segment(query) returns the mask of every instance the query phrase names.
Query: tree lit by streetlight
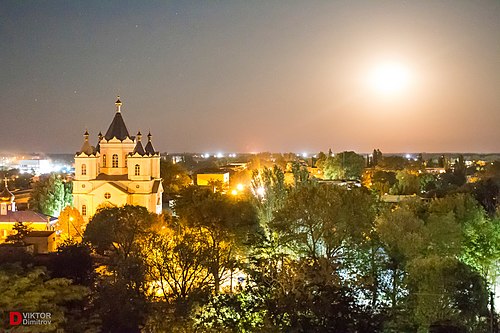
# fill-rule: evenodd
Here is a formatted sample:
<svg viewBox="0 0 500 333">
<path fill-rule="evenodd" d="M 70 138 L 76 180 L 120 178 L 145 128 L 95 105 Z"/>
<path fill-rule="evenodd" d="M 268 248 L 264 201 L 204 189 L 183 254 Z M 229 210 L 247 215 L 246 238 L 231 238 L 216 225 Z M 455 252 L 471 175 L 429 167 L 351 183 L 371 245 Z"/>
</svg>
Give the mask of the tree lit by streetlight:
<svg viewBox="0 0 500 333">
<path fill-rule="evenodd" d="M 257 195 L 261 197 L 263 197 L 265 195 L 265 191 L 266 192 L 264 187 L 258 187 L 256 190 Z"/>
</svg>

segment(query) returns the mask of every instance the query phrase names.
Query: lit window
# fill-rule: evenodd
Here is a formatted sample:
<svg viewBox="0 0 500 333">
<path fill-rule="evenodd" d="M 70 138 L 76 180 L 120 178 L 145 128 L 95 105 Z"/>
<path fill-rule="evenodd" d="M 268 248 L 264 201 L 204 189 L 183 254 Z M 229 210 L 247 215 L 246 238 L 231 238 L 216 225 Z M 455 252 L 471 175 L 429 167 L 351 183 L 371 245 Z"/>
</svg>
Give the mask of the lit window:
<svg viewBox="0 0 500 333">
<path fill-rule="evenodd" d="M 109 200 L 111 198 L 111 194 L 108 192 L 107 191 L 104 195 L 105 199 Z"/>
<path fill-rule="evenodd" d="M 112 167 L 114 168 L 118 168 L 118 156 L 117 154 L 113 154 L 112 159 Z"/>
<path fill-rule="evenodd" d="M 106 168 L 106 156 L 104 153 L 103 158 L 103 164 L 102 162 L 104 168 L 105 166 Z"/>
<path fill-rule="evenodd" d="M 136 164 L 135 167 L 135 176 L 139 176 L 140 174 L 140 165 Z"/>
<path fill-rule="evenodd" d="M 82 205 L 81 209 L 82 213 L 82 216 L 86 216 L 87 214 L 87 209 L 86 205 Z"/>
<path fill-rule="evenodd" d="M 86 164 L 82 164 L 81 169 L 81 175 L 86 175 Z"/>
</svg>

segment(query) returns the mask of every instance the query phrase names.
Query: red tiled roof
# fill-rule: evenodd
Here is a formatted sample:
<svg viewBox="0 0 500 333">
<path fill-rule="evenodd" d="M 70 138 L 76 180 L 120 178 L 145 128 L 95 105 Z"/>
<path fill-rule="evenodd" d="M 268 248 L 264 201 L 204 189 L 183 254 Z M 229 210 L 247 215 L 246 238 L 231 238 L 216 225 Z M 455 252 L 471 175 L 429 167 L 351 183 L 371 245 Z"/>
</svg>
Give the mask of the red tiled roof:
<svg viewBox="0 0 500 333">
<path fill-rule="evenodd" d="M 0 215 L 0 222 L 28 222 L 43 223 L 47 223 L 47 218 L 51 218 L 51 222 L 55 219 L 44 214 L 32 211 L 8 211 L 6 215 Z"/>
</svg>

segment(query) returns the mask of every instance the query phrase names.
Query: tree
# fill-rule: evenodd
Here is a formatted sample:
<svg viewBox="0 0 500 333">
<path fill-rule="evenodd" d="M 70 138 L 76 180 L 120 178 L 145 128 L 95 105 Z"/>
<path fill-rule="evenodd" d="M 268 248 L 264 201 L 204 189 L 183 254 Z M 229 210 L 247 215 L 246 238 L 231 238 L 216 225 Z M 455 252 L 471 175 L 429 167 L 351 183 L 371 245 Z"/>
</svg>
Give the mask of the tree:
<svg viewBox="0 0 500 333">
<path fill-rule="evenodd" d="M 378 166 L 378 165 L 381 160 L 383 156 L 381 151 L 378 149 L 374 149 L 372 155 L 372 167 L 374 167 Z"/>
<path fill-rule="evenodd" d="M 204 229 L 188 227 L 182 223 L 173 224 L 171 223 L 159 232 L 152 234 L 146 243 L 145 250 L 147 256 L 148 272 L 151 280 L 159 284 L 158 291 L 162 294 L 165 303 L 174 303 L 176 309 L 175 313 L 179 316 L 185 316 L 189 314 L 191 305 L 197 300 L 208 292 L 212 281 L 210 269 L 210 264 L 212 256 L 208 235 L 204 234 Z"/>
<path fill-rule="evenodd" d="M 270 302 L 270 295 L 268 290 L 264 287 L 256 285 L 247 287 L 236 293 L 221 294 L 211 297 L 208 302 L 203 305 L 195 319 L 195 330 L 208 333 L 225 332 L 259 332 L 263 333 L 268 332 L 277 332 L 277 328 L 269 323 L 268 311 L 267 307 Z"/>
<path fill-rule="evenodd" d="M 356 304 L 355 294 L 349 287 L 342 284 L 337 266 L 326 259 L 314 260 L 305 258 L 295 261 L 288 262 L 281 271 L 278 278 L 278 284 L 272 291 L 267 303 L 268 318 L 275 328 L 269 331 L 292 332 L 370 332 L 376 331 L 377 323 L 371 315 L 364 313 L 363 309 Z"/>
<path fill-rule="evenodd" d="M 190 185 L 192 181 L 187 170 L 177 163 L 174 163 L 170 160 L 163 160 L 163 158 L 160 162 L 160 174 L 162 179 L 162 183 L 164 191 L 165 197 L 170 197 L 179 193 L 181 189 L 185 187 Z"/>
<path fill-rule="evenodd" d="M 467 182 L 466 181 L 466 179 L 467 167 L 466 167 L 463 155 L 460 154 L 457 159 L 453 167 L 453 172 L 458 178 L 463 179 L 463 183 Z"/>
<path fill-rule="evenodd" d="M 276 214 L 271 226 L 277 231 L 281 238 L 281 243 L 286 244 L 293 253 L 310 258 L 316 258 L 325 257 L 332 260 L 337 260 L 342 253 L 341 249 L 349 244 L 349 240 L 361 241 L 370 231 L 373 220 L 372 200 L 369 194 L 360 189 L 349 190 L 345 188 L 318 184 L 312 184 L 295 189 L 289 194 L 283 206 Z M 359 206 L 364 207 L 359 210 Z"/>
<path fill-rule="evenodd" d="M 363 156 L 359 155 L 352 151 L 346 151 L 335 155 L 332 157 L 328 157 L 322 165 L 324 175 L 326 179 L 359 179 L 364 169 L 365 163 Z"/>
<path fill-rule="evenodd" d="M 473 194 L 476 199 L 483 207 L 489 216 L 494 216 L 496 212 L 500 198 L 500 189 L 497 182 L 491 178 L 486 178 L 488 179 L 483 179 L 477 182 L 472 184 L 468 184 L 469 191 Z"/>
<path fill-rule="evenodd" d="M 76 238 L 82 240 L 85 223 L 83 218 L 77 208 L 69 206 L 66 206 L 61 212 L 58 219 L 57 228 L 61 233 L 61 237 L 66 237 L 66 239 Z"/>
<path fill-rule="evenodd" d="M 378 170 L 373 174 L 372 181 L 372 188 L 378 191 L 380 195 L 382 195 L 388 193 L 391 188 L 397 183 L 396 175 L 394 172 L 379 170 Z"/>
<path fill-rule="evenodd" d="M 478 238 L 466 230 L 470 227 L 478 224 L 482 217 L 481 212 L 473 207 L 478 205 L 465 196 L 458 196 L 432 200 L 430 204 L 404 204 L 394 210 L 386 211 L 378 218 L 377 229 L 386 251 L 390 259 L 391 279 L 392 288 L 389 289 L 392 316 L 395 320 L 402 309 L 415 325 L 424 331 L 436 323 L 448 322 L 455 326 L 468 325 L 480 325 L 482 316 L 486 313 L 487 290 L 480 272 L 472 265 L 475 260 L 464 255 L 479 250 L 478 248 L 471 251 L 467 250 L 472 239 Z"/>
<path fill-rule="evenodd" d="M 97 252 L 103 254 L 110 251 L 124 258 L 135 252 L 140 253 L 140 243 L 147 237 L 148 233 L 158 221 L 151 212 L 150 214 L 145 207 L 139 206 L 126 205 L 122 207 L 111 207 L 99 209 L 89 222 L 84 233 L 84 241 L 88 242 L 95 248 Z"/>
<path fill-rule="evenodd" d="M 91 286 L 94 281 L 95 275 L 91 254 L 91 250 L 88 244 L 84 243 L 77 243 L 72 240 L 67 240 L 58 247 L 57 252 L 50 254 L 51 260 L 48 266 L 52 277 L 72 279 L 71 280 L 75 283 L 80 285 Z"/>
<path fill-rule="evenodd" d="M 220 290 L 221 282 L 227 278 L 229 272 L 233 269 L 235 256 L 239 250 L 252 240 L 253 236 L 258 230 L 258 224 L 256 212 L 250 201 L 243 199 L 239 200 L 217 193 L 198 188 L 193 186 L 185 189 L 181 194 L 179 199 L 176 201 L 175 210 L 178 216 L 186 221 L 188 226 L 201 228 L 207 236 L 208 235 L 212 253 L 211 266 L 211 271 L 214 281 L 214 288 L 217 294 Z"/>
<path fill-rule="evenodd" d="M 226 191 L 227 189 L 227 188 L 226 184 L 219 179 L 215 180 L 216 179 L 211 179 L 207 181 L 207 185 L 213 193 L 217 193 L 215 192 L 221 193 Z"/>
<path fill-rule="evenodd" d="M 307 168 L 301 165 L 297 162 L 293 162 L 292 165 L 292 171 L 294 179 L 294 186 L 297 187 L 309 184 L 312 180 L 308 171 Z"/>
<path fill-rule="evenodd" d="M 28 235 L 31 230 L 31 228 L 26 224 L 22 222 L 16 222 L 13 227 L 13 231 L 15 231 L 15 234 L 14 234 L 7 236 L 6 240 L 7 242 L 11 242 L 17 244 L 23 244 L 24 240 L 24 238 Z"/>
<path fill-rule="evenodd" d="M 398 171 L 396 174 L 397 183 L 393 186 L 392 191 L 396 194 L 404 195 L 419 194 L 420 192 L 420 181 L 418 175 L 405 171 Z"/>
<path fill-rule="evenodd" d="M 405 168 L 408 164 L 408 160 L 402 156 L 393 155 L 391 156 L 383 156 L 378 165 L 381 168 L 385 170 L 401 170 Z"/>
<path fill-rule="evenodd" d="M 72 184 L 63 180 L 61 175 L 53 173 L 45 177 L 41 177 L 39 181 L 34 186 L 29 203 L 31 208 L 44 214 L 57 217 L 63 208 L 72 204 Z"/>
<path fill-rule="evenodd" d="M 64 328 L 64 324 L 67 319 L 66 315 L 68 302 L 77 301 L 82 300 L 89 292 L 88 288 L 72 284 L 71 280 L 63 278 L 57 278 L 51 279 L 44 268 L 38 267 L 24 269 L 17 265 L 0 266 L 0 305 L 0 309 L 24 312 L 47 312 L 51 314 L 50 320 L 50 324 L 44 325 L 33 325 L 29 327 L 29 332 L 43 332 L 54 331 L 59 328 Z M 9 331 L 13 328 L 9 323 L 8 316 L 2 316 L 0 323 L 1 330 Z"/>
<path fill-rule="evenodd" d="M 420 188 L 422 193 L 428 193 L 428 192 L 436 189 L 437 184 L 437 180 L 435 175 L 428 173 L 423 173 L 419 176 Z"/>
<path fill-rule="evenodd" d="M 103 332 L 140 332 L 140 327 L 145 324 L 149 308 L 150 286 L 147 277 L 147 264 L 144 250 L 145 244 L 151 232 L 158 230 L 161 226 L 158 219 L 144 207 L 126 205 L 122 207 L 113 207 L 99 209 L 89 222 L 84 234 L 84 241 L 89 243 L 99 253 L 107 256 L 106 274 L 101 275 L 97 282 L 97 295 L 95 303 L 103 322 Z"/>
</svg>

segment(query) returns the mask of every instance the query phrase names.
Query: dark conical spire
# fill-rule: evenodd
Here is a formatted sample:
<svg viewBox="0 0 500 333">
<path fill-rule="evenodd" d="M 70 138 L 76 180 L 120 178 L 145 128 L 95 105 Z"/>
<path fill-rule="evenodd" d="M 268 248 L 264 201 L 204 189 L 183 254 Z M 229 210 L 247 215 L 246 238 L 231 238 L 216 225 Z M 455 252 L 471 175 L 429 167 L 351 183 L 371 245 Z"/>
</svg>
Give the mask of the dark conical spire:
<svg viewBox="0 0 500 333">
<path fill-rule="evenodd" d="M 110 140 L 114 137 L 121 141 L 125 139 L 130 137 L 128 130 L 124 122 L 123 118 L 121 114 L 121 107 L 122 103 L 118 95 L 118 98 L 115 104 L 117 108 L 115 115 L 112 122 L 109 127 L 104 137 L 106 140 Z"/>
<path fill-rule="evenodd" d="M 96 146 L 96 152 L 100 152 L 100 143 L 103 137 L 102 133 L 100 132 L 99 131 L 98 138 L 98 142 Z"/>
<path fill-rule="evenodd" d="M 141 140 L 142 136 L 142 135 L 140 131 L 137 134 L 137 142 L 135 147 L 132 153 L 132 154 L 139 153 L 141 156 L 146 154 L 145 153 Z"/>
<path fill-rule="evenodd" d="M 80 153 L 85 153 L 88 155 L 90 155 L 94 153 L 94 149 L 90 144 L 88 138 L 90 137 L 87 129 L 84 134 L 84 142 L 80 150 Z"/>
<path fill-rule="evenodd" d="M 147 136 L 148 136 L 148 142 L 145 147 L 145 151 L 146 153 L 151 155 L 155 155 L 156 153 L 152 144 L 151 137 L 152 139 L 152 136 L 150 132 L 149 132 Z"/>
</svg>

